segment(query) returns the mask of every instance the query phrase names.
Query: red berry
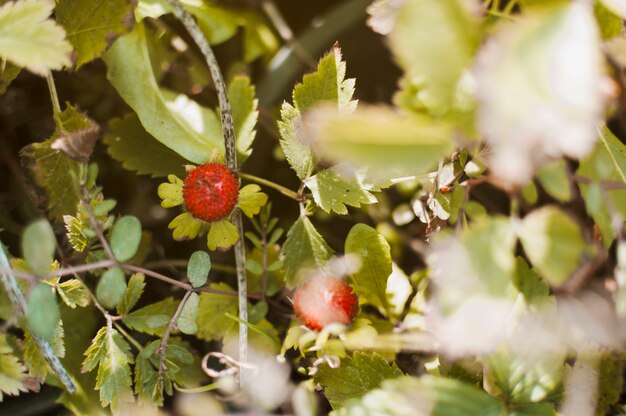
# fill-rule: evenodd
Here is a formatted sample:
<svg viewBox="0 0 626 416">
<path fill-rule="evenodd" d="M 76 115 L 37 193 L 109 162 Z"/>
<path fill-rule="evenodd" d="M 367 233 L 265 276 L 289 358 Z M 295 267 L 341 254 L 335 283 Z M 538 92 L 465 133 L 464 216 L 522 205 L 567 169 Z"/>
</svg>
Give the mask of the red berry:
<svg viewBox="0 0 626 416">
<path fill-rule="evenodd" d="M 216 163 L 210 163 L 199 166 L 191 171 L 185 179 L 183 189 L 183 196 L 185 204 L 189 212 L 195 217 L 205 221 L 212 222 L 222 219 L 229 215 L 234 208 L 237 202 L 239 186 L 236 177 L 226 166 Z"/>
<path fill-rule="evenodd" d="M 324 326 L 333 323 L 351 324 L 358 311 L 358 299 L 351 286 L 342 280 L 331 276 L 319 276 L 313 278 L 305 284 L 297 289 L 293 298 L 294 309 L 298 318 L 304 325 L 313 330 L 320 331 Z"/>
</svg>

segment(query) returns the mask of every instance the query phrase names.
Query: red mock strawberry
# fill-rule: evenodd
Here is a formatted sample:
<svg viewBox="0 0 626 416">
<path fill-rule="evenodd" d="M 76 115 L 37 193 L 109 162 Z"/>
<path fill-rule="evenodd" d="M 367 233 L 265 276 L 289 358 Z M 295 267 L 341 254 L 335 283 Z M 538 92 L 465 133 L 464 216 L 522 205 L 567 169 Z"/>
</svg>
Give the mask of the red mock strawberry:
<svg viewBox="0 0 626 416">
<path fill-rule="evenodd" d="M 234 208 L 238 198 L 239 184 L 234 174 L 226 166 L 216 163 L 208 163 L 194 169 L 189 173 L 184 182 L 183 191 L 183 196 L 184 202 L 189 212 L 195 217 L 208 222 L 213 222 L 224 218 L 229 215 Z"/>
<path fill-rule="evenodd" d="M 351 324 L 358 311 L 358 299 L 351 286 L 342 280 L 332 276 L 318 276 L 313 278 L 302 286 L 297 289 L 293 298 L 294 309 L 298 318 L 304 325 L 313 330 L 319 331 L 325 326 L 332 323 Z"/>
</svg>

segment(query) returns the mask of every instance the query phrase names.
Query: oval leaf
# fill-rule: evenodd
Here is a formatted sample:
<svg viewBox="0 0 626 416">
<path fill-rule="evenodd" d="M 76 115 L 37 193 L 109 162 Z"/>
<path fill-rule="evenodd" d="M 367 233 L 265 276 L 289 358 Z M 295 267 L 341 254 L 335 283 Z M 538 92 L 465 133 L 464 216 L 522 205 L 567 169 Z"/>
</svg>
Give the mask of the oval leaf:
<svg viewBox="0 0 626 416">
<path fill-rule="evenodd" d="M 115 307 L 122 299 L 126 291 L 127 287 L 125 277 L 123 271 L 119 268 L 115 267 L 110 269 L 102 275 L 96 289 L 96 297 L 101 304 L 108 309 Z"/>
<path fill-rule="evenodd" d="M 60 314 L 54 291 L 50 285 L 44 283 L 40 283 L 30 292 L 27 303 L 27 317 L 28 325 L 33 334 L 49 341 L 52 339 L 60 320 Z"/>
<path fill-rule="evenodd" d="M 136 253 L 139 247 L 141 240 L 141 223 L 135 216 L 124 216 L 117 221 L 113 229 L 111 237 L 111 248 L 116 259 L 121 262 L 131 259 Z"/>
<path fill-rule="evenodd" d="M 201 287 L 207 282 L 210 269 L 211 269 L 211 260 L 209 254 L 204 251 L 196 251 L 191 256 L 187 268 L 187 276 L 193 287 Z"/>
<path fill-rule="evenodd" d="M 53 230 L 48 222 L 44 219 L 40 219 L 29 225 L 24 232 L 22 240 L 22 250 L 24 258 L 33 272 L 40 276 L 45 276 L 49 271 L 53 260 L 53 256 L 56 246 L 56 242 Z"/>
</svg>

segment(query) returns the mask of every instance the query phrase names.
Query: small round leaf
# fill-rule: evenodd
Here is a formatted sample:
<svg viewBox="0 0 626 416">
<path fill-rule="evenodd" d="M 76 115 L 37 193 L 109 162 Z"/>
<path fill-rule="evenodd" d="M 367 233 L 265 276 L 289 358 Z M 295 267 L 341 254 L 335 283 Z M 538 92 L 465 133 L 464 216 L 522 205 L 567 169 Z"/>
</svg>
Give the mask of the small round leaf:
<svg viewBox="0 0 626 416">
<path fill-rule="evenodd" d="M 51 340 L 60 320 L 60 314 L 54 291 L 50 285 L 43 283 L 39 283 L 30 292 L 27 303 L 27 318 L 28 326 L 32 333 L 47 340 Z"/>
<path fill-rule="evenodd" d="M 34 222 L 27 227 L 22 238 L 22 250 L 24 258 L 31 269 L 34 273 L 40 276 L 44 276 L 50 271 L 50 267 L 53 261 L 53 256 L 56 246 L 56 242 L 54 233 L 48 221 L 43 218 Z"/>
<path fill-rule="evenodd" d="M 119 268 L 115 267 L 110 269 L 103 274 L 98 283 L 96 290 L 96 296 L 98 300 L 105 308 L 110 309 L 116 306 L 122 299 L 127 287 L 125 277 L 123 271 Z"/>
<path fill-rule="evenodd" d="M 209 254 L 204 251 L 196 251 L 190 257 L 187 268 L 187 277 L 194 288 L 203 286 L 207 282 L 210 269 L 211 269 L 211 260 Z"/>
<path fill-rule="evenodd" d="M 131 259 L 137 252 L 141 239 L 141 232 L 142 230 L 140 221 L 135 216 L 124 216 L 117 221 L 113 229 L 111 237 L 111 248 L 116 259 L 121 262 Z"/>
</svg>

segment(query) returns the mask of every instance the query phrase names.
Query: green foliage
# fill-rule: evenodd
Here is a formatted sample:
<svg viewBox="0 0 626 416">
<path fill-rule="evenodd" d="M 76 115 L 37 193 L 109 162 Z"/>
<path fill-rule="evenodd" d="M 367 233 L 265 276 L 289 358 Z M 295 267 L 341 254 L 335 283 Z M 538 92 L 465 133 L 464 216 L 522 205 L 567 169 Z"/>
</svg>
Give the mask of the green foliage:
<svg viewBox="0 0 626 416">
<path fill-rule="evenodd" d="M 26 312 L 29 330 L 34 334 L 49 341 L 53 339 L 57 326 L 60 321 L 60 314 L 54 290 L 50 285 L 43 283 L 38 283 L 30 292 L 28 297 Z"/>
<path fill-rule="evenodd" d="M 308 178 L 304 181 L 305 185 L 311 190 L 313 197 L 318 206 L 328 213 L 332 211 L 343 216 L 348 213 L 346 205 L 359 208 L 362 204 L 371 204 L 377 202 L 376 198 L 366 189 L 359 184 L 355 178 L 346 179 L 334 168 L 323 170 Z"/>
<path fill-rule="evenodd" d="M 124 262 L 132 258 L 137 252 L 141 239 L 141 223 L 135 216 L 123 216 L 114 225 L 111 236 L 111 250 L 118 261 Z"/>
<path fill-rule="evenodd" d="M 182 333 L 189 335 L 195 334 L 198 330 L 197 317 L 198 319 L 199 305 L 200 300 L 198 293 L 191 293 L 180 314 L 176 321 L 176 325 Z"/>
<path fill-rule="evenodd" d="M 115 267 L 108 270 L 101 276 L 96 289 L 96 296 L 98 300 L 105 308 L 110 309 L 114 308 L 122 299 L 127 289 L 126 278 L 125 280 L 124 272 L 119 267 Z"/>
<path fill-rule="evenodd" d="M 542 280 L 540 275 L 533 269 L 531 269 L 523 258 L 517 256 L 515 266 L 515 271 L 512 282 L 518 292 L 522 294 L 525 300 L 529 304 L 538 301 L 540 301 L 549 295 L 549 286 Z"/>
<path fill-rule="evenodd" d="M 336 369 L 331 368 L 327 365 L 320 366 L 319 371 L 314 375 L 314 380 L 322 386 L 325 394 L 333 408 L 337 409 L 350 399 L 359 398 L 369 391 L 379 387 L 382 382 L 387 379 L 392 379 L 403 375 L 402 371 L 394 364 L 390 364 L 382 357 L 376 353 L 369 355 L 361 352 L 357 352 L 350 358 L 344 358 L 341 362 L 341 366 Z"/>
<path fill-rule="evenodd" d="M 52 20 L 48 18 L 52 12 L 54 4 L 46 1 L 30 0 L 21 0 L 12 2 L 5 2 L 0 9 L 0 57 L 40 75 L 44 75 L 51 70 L 58 70 L 70 63 L 69 55 L 72 50 L 71 46 L 65 39 L 65 31 Z"/>
<path fill-rule="evenodd" d="M 260 191 L 261 189 L 257 184 L 249 184 L 240 189 L 239 195 L 238 206 L 244 214 L 250 218 L 258 214 L 263 206 L 267 203 L 268 195 Z"/>
<path fill-rule="evenodd" d="M 29 332 L 26 331 L 23 345 L 24 361 L 28 368 L 30 376 L 37 378 L 41 383 L 45 381 L 49 372 L 49 367 L 45 358 L 42 354 L 33 337 Z M 64 342 L 64 333 L 63 322 L 59 321 L 53 336 L 50 342 L 53 352 L 58 357 L 63 358 L 66 353 Z"/>
<path fill-rule="evenodd" d="M 211 267 L 211 260 L 209 254 L 204 251 L 195 251 L 190 257 L 187 267 L 187 276 L 192 286 L 197 288 L 206 285 Z"/>
<path fill-rule="evenodd" d="M 159 185 L 158 190 L 158 196 L 162 199 L 161 206 L 165 208 L 175 207 L 180 205 L 184 203 L 182 191 L 184 181 L 174 175 L 168 175 L 168 183 L 163 183 Z"/>
<path fill-rule="evenodd" d="M 226 313 L 237 314 L 237 298 L 234 296 L 227 296 L 211 293 L 201 293 L 199 299 L 197 324 L 198 326 L 197 337 L 206 341 L 217 340 L 223 338 L 228 331 L 232 328 L 235 323 L 234 321 L 226 317 Z M 231 287 L 224 283 L 215 283 L 208 286 L 212 289 L 225 290 L 233 291 Z"/>
<path fill-rule="evenodd" d="M 124 295 L 116 306 L 118 315 L 125 317 L 134 308 L 144 291 L 146 285 L 145 282 L 145 276 L 141 273 L 135 273 L 130 278 Z"/>
<path fill-rule="evenodd" d="M 197 131 L 179 114 L 171 108 L 166 97 L 156 81 L 150 61 L 143 24 L 136 24 L 132 32 L 118 40 L 103 57 L 107 67 L 107 76 L 109 80 L 129 106 L 136 112 L 146 131 L 160 142 L 189 161 L 200 164 L 209 160 L 213 149 L 222 149 L 221 135 L 209 134 L 205 131 Z M 193 105 L 187 98 L 181 105 Z"/>
<path fill-rule="evenodd" d="M 301 276 L 299 276 L 299 272 L 307 268 L 314 267 L 323 267 L 325 263 L 333 253 L 333 251 L 316 229 L 307 217 L 300 217 L 292 226 L 287 234 L 287 238 L 281 250 L 281 254 L 285 271 L 285 282 L 288 287 L 292 288 L 301 283 Z"/>
<path fill-rule="evenodd" d="M 0 334 L 0 403 L 3 399 L 3 394 L 14 395 L 18 395 L 22 392 L 28 391 L 25 385 L 26 377 L 26 368 L 14 353 L 14 348 L 8 343 L 9 335 L 5 334 Z"/>
<path fill-rule="evenodd" d="M 606 203 L 610 201 L 614 208 L 623 218 L 626 214 L 626 191 L 620 189 L 605 191 L 609 201 L 605 201 L 598 182 L 602 180 L 611 180 L 626 183 L 626 147 L 605 127 L 600 133 L 600 138 L 590 156 L 582 160 L 576 173 L 592 180 L 591 184 L 580 184 L 581 191 L 584 198 L 588 211 L 600 229 L 605 247 L 611 246 L 616 234 L 611 222 L 611 217 Z"/>
<path fill-rule="evenodd" d="M 190 239 L 197 237 L 203 228 L 203 223 L 195 218 L 189 213 L 185 212 L 185 213 L 180 214 L 176 217 L 169 223 L 168 228 L 173 230 L 173 238 L 178 241 Z"/>
<path fill-rule="evenodd" d="M 525 251 L 531 261 L 543 277 L 553 286 L 559 286 L 565 282 L 581 263 L 583 256 L 588 250 L 581 234 L 579 226 L 564 213 L 556 207 L 547 206 L 534 211 L 524 218 L 520 238 Z"/>
<path fill-rule="evenodd" d="M 256 126 L 258 115 L 258 101 L 255 97 L 255 88 L 251 83 L 249 78 L 244 76 L 235 76 L 228 85 L 228 95 L 231 105 L 231 109 L 234 123 L 235 135 L 237 141 L 238 163 L 242 164 L 252 152 L 252 145 L 256 136 Z"/>
<path fill-rule="evenodd" d="M 594 14 L 597 21 L 603 39 L 610 39 L 619 36 L 622 32 L 624 26 L 621 18 L 613 13 L 603 5 L 601 0 L 596 0 L 594 3 Z"/>
<path fill-rule="evenodd" d="M 55 8 L 55 15 L 57 20 L 64 28 L 67 34 L 67 38 L 74 48 L 76 69 L 80 67 L 86 63 L 98 57 L 120 36 L 132 29 L 134 22 L 133 12 L 135 4 L 130 0 L 117 0 L 102 2 L 96 2 L 85 0 L 60 0 Z"/>
<path fill-rule="evenodd" d="M 161 336 L 167 326 L 169 321 L 176 311 L 177 303 L 173 298 L 169 297 L 160 301 L 136 310 L 126 315 L 123 320 L 125 325 L 134 330 L 152 335 Z"/>
<path fill-rule="evenodd" d="M 224 250 L 228 249 L 234 245 L 240 238 L 236 227 L 229 221 L 225 219 L 211 223 L 207 238 L 207 245 L 208 249 L 213 251 L 217 249 Z"/>
<path fill-rule="evenodd" d="M 171 174 L 184 175 L 184 166 L 188 161 L 146 132 L 139 119 L 135 113 L 130 113 L 122 118 L 114 119 L 109 122 L 108 131 L 103 140 L 111 157 L 122 163 L 124 168 L 142 174 L 150 175 L 154 177 L 165 177 Z"/>
<path fill-rule="evenodd" d="M 82 307 L 86 307 L 90 302 L 89 292 L 82 281 L 78 279 L 70 279 L 56 285 L 56 290 L 60 297 L 67 306 L 71 308 L 76 308 L 76 306 Z"/>
<path fill-rule="evenodd" d="M 50 270 L 53 261 L 53 257 L 56 247 L 56 241 L 53 230 L 48 222 L 44 219 L 40 219 L 28 226 L 24 232 L 22 239 L 22 252 L 25 260 L 32 271 L 40 276 L 45 277 Z"/>
<path fill-rule="evenodd" d="M 361 298 L 366 300 L 373 305 L 389 313 L 390 306 L 388 302 L 386 293 L 387 281 L 392 272 L 392 267 L 390 247 L 385 238 L 374 229 L 364 224 L 357 224 L 351 230 L 346 238 L 345 247 L 345 253 L 355 255 L 358 259 L 360 263 L 360 269 L 350 277 L 354 290 Z"/>
<path fill-rule="evenodd" d="M 547 165 L 540 169 L 537 174 L 537 178 L 544 189 L 547 193 L 559 201 L 564 202 L 570 201 L 572 197 L 572 192 L 568 176 L 567 168 L 565 160 L 558 160 Z"/>
</svg>

